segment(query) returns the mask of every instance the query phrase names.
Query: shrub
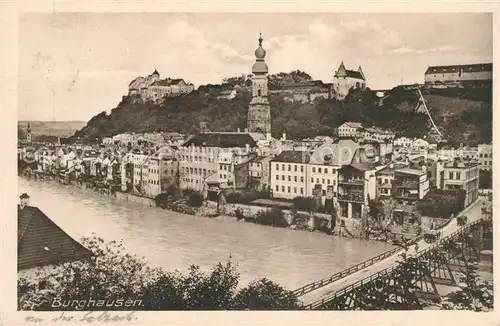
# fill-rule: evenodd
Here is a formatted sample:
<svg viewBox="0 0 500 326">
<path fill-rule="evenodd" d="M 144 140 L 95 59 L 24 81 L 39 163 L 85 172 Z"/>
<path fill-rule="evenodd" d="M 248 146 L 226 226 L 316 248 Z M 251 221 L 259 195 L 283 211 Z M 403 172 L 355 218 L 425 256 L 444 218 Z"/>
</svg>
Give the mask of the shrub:
<svg viewBox="0 0 500 326">
<path fill-rule="evenodd" d="M 256 219 L 256 223 L 264 225 L 267 225 L 281 227 L 288 227 L 288 224 L 281 209 L 275 208 L 273 208 L 267 211 L 262 211 L 257 214 Z"/>
<path fill-rule="evenodd" d="M 199 192 L 197 190 L 191 189 L 186 189 L 182 191 L 182 196 L 187 199 L 189 205 L 193 207 L 198 207 L 202 206 L 203 202 L 203 195 Z"/>
<path fill-rule="evenodd" d="M 58 311 L 65 310 L 89 310 L 85 307 L 65 306 L 55 306 L 51 303 L 57 298 L 62 302 L 88 302 L 88 298 L 105 298 L 106 303 L 117 300 L 141 300 L 140 310 L 218 310 L 241 309 L 294 309 L 298 307 L 298 300 L 293 294 L 277 284 L 266 279 L 257 280 L 238 291 L 240 277 L 235 265 L 229 260 L 226 264 L 218 263 L 208 272 L 203 272 L 198 266 L 192 265 L 187 275 L 176 272 L 168 272 L 160 268 L 148 268 L 144 259 L 126 252 L 122 244 L 114 241 L 106 243 L 100 238 L 83 238 L 82 243 L 96 255 L 87 261 L 68 262 L 55 266 L 51 269 L 40 269 L 35 278 L 18 277 L 18 310 Z M 137 310 L 138 306 L 117 305 L 101 306 L 93 304 L 92 310 Z M 40 284 L 45 285 L 41 289 Z"/>
<path fill-rule="evenodd" d="M 306 211 L 310 213 L 317 212 L 319 208 L 318 202 L 314 198 L 310 197 L 306 197 L 300 196 L 299 197 L 295 197 L 293 200 L 293 205 L 296 210 L 301 211 Z"/>
<path fill-rule="evenodd" d="M 416 207 L 421 214 L 432 217 L 447 218 L 452 214 L 457 214 L 464 208 L 465 190 L 446 190 L 432 189 L 423 199 L 417 203 Z"/>
</svg>

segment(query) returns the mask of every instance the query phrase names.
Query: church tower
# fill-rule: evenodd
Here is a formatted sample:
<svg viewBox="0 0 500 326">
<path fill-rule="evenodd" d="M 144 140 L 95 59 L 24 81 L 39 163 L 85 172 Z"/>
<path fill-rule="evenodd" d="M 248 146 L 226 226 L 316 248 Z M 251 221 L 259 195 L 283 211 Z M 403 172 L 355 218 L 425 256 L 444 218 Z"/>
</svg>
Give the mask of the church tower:
<svg viewBox="0 0 500 326">
<path fill-rule="evenodd" d="M 247 121 L 247 127 L 249 132 L 253 132 L 264 133 L 269 139 L 271 132 L 271 120 L 270 107 L 267 96 L 268 92 L 268 81 L 267 77 L 268 71 L 268 67 L 265 61 L 266 52 L 262 47 L 262 37 L 260 34 L 259 40 L 259 46 L 255 52 L 256 60 L 252 68 L 253 77 L 252 78 L 252 99 L 249 106 Z"/>
<path fill-rule="evenodd" d="M 32 140 L 32 134 L 30 124 L 28 121 L 26 132 L 26 142 L 27 144 L 31 144 Z"/>
</svg>

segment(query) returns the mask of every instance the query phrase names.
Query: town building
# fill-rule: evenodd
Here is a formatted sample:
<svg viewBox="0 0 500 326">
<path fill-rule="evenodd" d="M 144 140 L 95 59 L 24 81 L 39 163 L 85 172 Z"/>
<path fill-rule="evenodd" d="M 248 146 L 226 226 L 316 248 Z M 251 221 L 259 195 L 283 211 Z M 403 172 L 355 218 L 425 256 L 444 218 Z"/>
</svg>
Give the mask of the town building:
<svg viewBox="0 0 500 326">
<path fill-rule="evenodd" d="M 464 204 L 466 208 L 468 206 L 478 198 L 479 182 L 479 164 L 473 160 L 468 161 L 464 160 L 456 159 L 452 161 L 445 163 L 443 174 L 444 175 L 442 189 L 447 190 L 465 190 L 465 200 Z"/>
<path fill-rule="evenodd" d="M 147 197 L 154 198 L 162 192 L 165 192 L 169 186 L 173 186 L 178 184 L 179 163 L 176 157 L 174 150 L 171 147 L 165 146 L 147 158 L 147 169 L 148 169 L 145 188 L 144 191 Z"/>
<path fill-rule="evenodd" d="M 447 87 L 470 86 L 491 86 L 492 81 L 493 67 L 493 63 L 485 63 L 481 64 L 456 65 L 440 66 L 429 66 L 425 73 L 425 85 L 431 87 L 442 88 Z"/>
<path fill-rule="evenodd" d="M 359 137 L 361 134 L 363 128 L 361 123 L 357 122 L 345 122 L 345 123 L 338 127 L 338 136 L 341 137 Z"/>
<path fill-rule="evenodd" d="M 376 198 L 376 168 L 374 164 L 360 163 L 350 163 L 352 164 L 341 166 L 343 167 L 339 170 L 338 181 L 338 193 L 337 197 L 339 209 L 338 215 L 340 220 L 340 225 L 351 224 L 346 221 L 352 219 L 361 220 L 368 208 L 368 200 Z"/>
<path fill-rule="evenodd" d="M 395 176 L 396 171 L 402 168 L 408 167 L 409 163 L 398 163 L 392 162 L 385 167 L 381 169 L 376 172 L 377 186 L 377 198 L 383 199 L 385 198 L 389 198 L 393 196 L 393 191 Z"/>
<path fill-rule="evenodd" d="M 268 80 L 267 76 L 268 72 L 268 67 L 265 61 L 266 52 L 262 46 L 262 35 L 259 38 L 259 47 L 256 49 L 255 54 L 256 60 L 252 68 L 252 99 L 249 105 L 247 123 L 247 127 L 249 132 L 266 134 L 269 139 L 271 136 L 271 119 L 270 106 L 268 100 Z"/>
<path fill-rule="evenodd" d="M 191 138 L 179 147 L 180 175 L 179 181 L 181 189 L 192 188 L 201 192 L 205 192 L 209 184 L 217 188 L 235 188 L 246 187 L 248 184 L 248 162 L 256 156 L 257 141 L 265 137 L 263 134 L 246 132 L 210 132 L 197 134 Z"/>
<path fill-rule="evenodd" d="M 292 199 L 299 196 L 306 196 L 307 176 L 307 167 L 312 153 L 308 151 L 295 151 L 283 151 L 271 160 L 270 165 L 271 174 L 270 177 L 270 183 L 273 198 L 279 198 Z"/>
<path fill-rule="evenodd" d="M 493 158 L 492 159 L 493 152 L 493 148 L 491 144 L 479 144 L 478 147 L 478 154 L 479 166 L 480 170 L 488 170 L 488 171 L 492 170 Z"/>
<path fill-rule="evenodd" d="M 265 191 L 270 190 L 270 163 L 274 155 L 259 155 L 249 161 L 249 188 L 261 191 Z"/>
<path fill-rule="evenodd" d="M 353 70 L 347 70 L 344 65 L 343 60 L 338 69 L 335 73 L 333 80 L 333 94 L 338 100 L 342 100 L 346 97 L 351 89 L 366 89 L 366 80 L 363 72 L 360 65 L 357 71 Z"/>
<path fill-rule="evenodd" d="M 186 94 L 192 92 L 194 89 L 194 85 L 186 82 L 182 79 L 175 79 L 167 78 L 162 80 L 158 71 L 156 69 L 152 74 L 145 77 L 138 77 L 131 81 L 128 88 L 128 96 L 139 97 L 144 102 L 150 101 L 157 102 L 169 96 L 173 96 L 181 94 Z"/>
<path fill-rule="evenodd" d="M 29 278 L 35 278 L 39 268 L 48 269 L 62 263 L 90 259 L 93 255 L 93 253 L 76 241 L 56 224 L 38 208 L 29 205 L 29 194 L 23 193 L 20 197 L 20 203 L 17 208 L 18 212 L 18 222 L 17 267 L 19 275 Z"/>
<path fill-rule="evenodd" d="M 427 167 L 424 164 L 420 169 L 408 168 L 408 167 L 397 169 L 394 174 L 393 189 L 394 198 L 405 204 L 410 204 L 422 199 L 429 192 L 429 182 L 427 174 Z"/>
</svg>

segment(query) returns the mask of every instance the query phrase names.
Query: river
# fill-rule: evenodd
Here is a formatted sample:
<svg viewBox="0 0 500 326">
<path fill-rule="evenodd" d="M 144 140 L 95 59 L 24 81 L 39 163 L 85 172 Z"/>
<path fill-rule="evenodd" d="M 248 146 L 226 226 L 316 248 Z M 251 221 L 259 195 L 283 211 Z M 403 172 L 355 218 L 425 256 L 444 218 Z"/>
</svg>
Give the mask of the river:
<svg viewBox="0 0 500 326">
<path fill-rule="evenodd" d="M 185 273 L 191 264 L 199 265 L 203 270 L 208 270 L 218 262 L 225 262 L 231 254 L 232 261 L 238 264 L 238 270 L 241 275 L 241 285 L 245 285 L 252 280 L 266 277 L 288 288 L 293 289 L 330 275 L 392 248 L 390 244 L 357 239 L 330 236 L 320 233 L 269 227 L 242 222 L 227 218 L 209 218 L 186 215 L 130 203 L 114 203 L 107 197 L 92 193 L 73 186 L 62 185 L 52 181 L 36 181 L 18 177 L 18 194 L 25 192 L 30 195 L 30 205 L 38 207 L 67 233 L 77 240 L 84 236 L 90 236 L 94 233 L 107 241 L 123 239 L 123 244 L 130 253 L 145 256 L 148 263 L 152 266 L 159 266 L 172 271 L 176 269 Z"/>
</svg>

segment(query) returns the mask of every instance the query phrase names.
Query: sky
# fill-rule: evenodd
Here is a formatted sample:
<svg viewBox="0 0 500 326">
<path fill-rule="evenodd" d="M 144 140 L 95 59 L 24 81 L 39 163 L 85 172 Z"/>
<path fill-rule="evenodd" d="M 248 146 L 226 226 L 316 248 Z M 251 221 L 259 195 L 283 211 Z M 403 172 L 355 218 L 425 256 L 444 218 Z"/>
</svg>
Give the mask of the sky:
<svg viewBox="0 0 500 326">
<path fill-rule="evenodd" d="M 157 69 L 161 77 L 182 78 L 198 86 L 209 83 L 220 83 L 223 78 L 250 73 L 261 31 L 269 73 L 288 72 L 298 69 L 307 72 L 314 78 L 329 83 L 342 60 L 347 69 L 356 69 L 361 66 L 371 89 L 387 89 L 402 84 L 422 82 L 427 66 L 492 62 L 493 19 L 490 13 L 415 13 L 411 14 L 343 13 L 184 13 L 37 13 L 21 15 L 19 24 L 19 119 L 49 121 L 86 120 L 103 111 L 110 112 L 127 92 L 128 83 L 137 76 L 145 76 Z"/>
</svg>

